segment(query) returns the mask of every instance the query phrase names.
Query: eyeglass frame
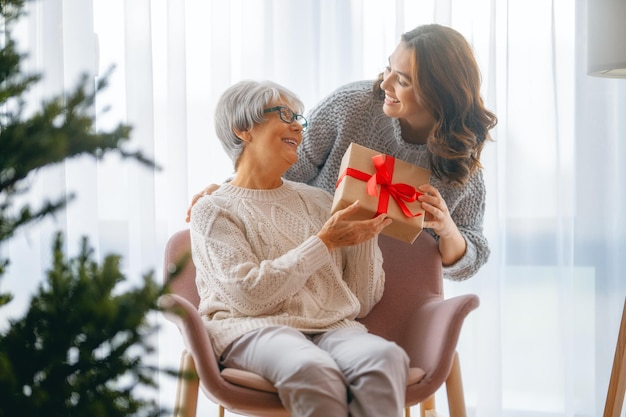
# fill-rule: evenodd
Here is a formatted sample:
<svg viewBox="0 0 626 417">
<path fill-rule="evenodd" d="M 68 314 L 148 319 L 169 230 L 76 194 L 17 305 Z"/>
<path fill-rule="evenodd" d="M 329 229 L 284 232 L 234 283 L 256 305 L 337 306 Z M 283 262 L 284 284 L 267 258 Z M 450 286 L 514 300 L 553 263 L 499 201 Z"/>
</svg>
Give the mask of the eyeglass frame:
<svg viewBox="0 0 626 417">
<path fill-rule="evenodd" d="M 285 123 L 292 124 L 295 120 L 301 126 L 303 131 L 307 129 L 308 125 L 308 120 L 302 115 L 295 112 L 286 106 L 273 106 L 275 107 L 268 108 L 263 110 L 263 113 L 267 113 L 276 111 L 279 115 L 280 120 Z M 287 120 L 283 118 L 282 109 L 288 110 L 292 115 L 291 120 Z M 300 122 L 301 119 L 304 122 Z"/>
</svg>

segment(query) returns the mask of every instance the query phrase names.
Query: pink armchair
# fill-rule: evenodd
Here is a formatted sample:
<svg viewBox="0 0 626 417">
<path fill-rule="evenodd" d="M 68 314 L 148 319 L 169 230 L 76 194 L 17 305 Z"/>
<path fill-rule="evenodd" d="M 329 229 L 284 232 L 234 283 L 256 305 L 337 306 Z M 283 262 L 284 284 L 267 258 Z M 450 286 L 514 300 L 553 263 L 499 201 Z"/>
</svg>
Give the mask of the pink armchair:
<svg viewBox="0 0 626 417">
<path fill-rule="evenodd" d="M 380 245 L 383 252 L 386 275 L 385 291 L 382 299 L 362 321 L 371 332 L 396 342 L 406 350 L 412 360 L 406 396 L 406 416 L 410 417 L 410 406 L 421 404 L 421 416 L 425 415 L 426 410 L 434 409 L 434 394 L 445 382 L 451 417 L 465 417 L 466 413 L 460 369 L 456 346 L 465 317 L 479 305 L 478 296 L 469 294 L 444 300 L 441 261 L 435 240 L 428 233 L 422 233 L 412 245 L 380 235 Z M 183 337 L 185 348 L 182 354 L 180 370 L 187 375 L 180 378 L 176 395 L 175 417 L 191 417 L 196 415 L 198 389 L 219 406 L 219 416 L 224 416 L 224 409 L 247 416 L 268 417 L 289 416 L 280 401 L 272 384 L 260 376 L 249 372 L 233 369 L 222 369 L 213 353 L 210 336 L 205 329 L 197 310 L 199 299 L 195 284 L 195 269 L 191 260 L 189 230 L 181 230 L 170 237 L 165 251 L 164 278 L 167 282 L 174 275 L 169 285 L 170 292 L 159 300 L 166 317 L 175 323 Z"/>
</svg>

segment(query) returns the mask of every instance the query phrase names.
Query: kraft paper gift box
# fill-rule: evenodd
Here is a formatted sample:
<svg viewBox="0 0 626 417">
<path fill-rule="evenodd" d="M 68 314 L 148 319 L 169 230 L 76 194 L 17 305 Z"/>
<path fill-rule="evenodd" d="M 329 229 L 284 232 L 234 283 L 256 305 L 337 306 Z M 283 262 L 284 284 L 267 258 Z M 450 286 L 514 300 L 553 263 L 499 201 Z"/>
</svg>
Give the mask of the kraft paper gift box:
<svg viewBox="0 0 626 417">
<path fill-rule="evenodd" d="M 380 233 L 412 244 L 422 231 L 425 214 L 417 198 L 420 194 L 416 189 L 421 185 L 429 183 L 430 177 L 430 171 L 352 142 L 343 156 L 331 211 L 333 213 L 348 206 L 358 199 L 361 204 L 361 208 L 351 219 L 359 220 L 372 218 L 381 213 L 385 213 L 394 221 Z"/>
</svg>

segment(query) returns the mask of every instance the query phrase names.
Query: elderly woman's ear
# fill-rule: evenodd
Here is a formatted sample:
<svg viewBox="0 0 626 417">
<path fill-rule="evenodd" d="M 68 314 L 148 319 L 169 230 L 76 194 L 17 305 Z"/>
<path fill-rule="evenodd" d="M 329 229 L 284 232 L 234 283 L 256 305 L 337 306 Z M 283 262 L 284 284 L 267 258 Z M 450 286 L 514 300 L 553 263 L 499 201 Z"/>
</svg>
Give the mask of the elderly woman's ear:
<svg viewBox="0 0 626 417">
<path fill-rule="evenodd" d="M 249 130 L 234 130 L 235 135 L 240 139 L 245 142 L 249 142 L 248 143 L 252 141 L 252 136 Z"/>
</svg>

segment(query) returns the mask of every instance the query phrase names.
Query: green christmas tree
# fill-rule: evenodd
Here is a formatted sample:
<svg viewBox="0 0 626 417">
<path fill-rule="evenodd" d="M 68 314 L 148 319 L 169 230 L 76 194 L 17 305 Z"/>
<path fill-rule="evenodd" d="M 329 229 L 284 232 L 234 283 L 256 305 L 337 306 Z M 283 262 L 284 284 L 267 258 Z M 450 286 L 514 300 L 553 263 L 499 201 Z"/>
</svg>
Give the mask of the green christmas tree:
<svg viewBox="0 0 626 417">
<path fill-rule="evenodd" d="M 144 277 L 144 286 L 115 295 L 114 288 L 125 278 L 120 272 L 120 258 L 109 254 L 100 266 L 93 259 L 93 252 L 84 239 L 78 257 L 67 260 L 63 254 L 61 233 L 55 239 L 53 265 L 46 280 L 34 296 L 25 317 L 11 322 L 9 330 L 0 336 L 0 416 L 83 416 L 102 417 L 125 416 L 156 416 L 162 413 L 154 400 L 139 398 L 136 393 L 137 386 L 155 387 L 155 369 L 143 363 L 143 358 L 154 350 L 146 341 L 155 329 L 146 322 L 146 313 L 156 308 L 156 300 L 162 291 L 149 274 Z"/>
<path fill-rule="evenodd" d="M 156 302 L 163 291 L 150 274 L 144 275 L 142 287 L 121 292 L 117 287 L 125 278 L 120 271 L 120 257 L 107 255 L 101 265 L 96 262 L 87 239 L 83 239 L 79 256 L 68 260 L 63 253 L 63 236 L 59 232 L 54 241 L 52 266 L 36 292 L 24 317 L 10 320 L 8 328 L 0 333 L 0 416 L 40 417 L 45 416 L 82 417 L 151 416 L 160 415 L 161 411 L 154 400 L 139 397 L 135 390 L 140 386 L 155 387 L 156 368 L 144 364 L 145 356 L 153 351 L 147 340 L 155 329 L 147 320 L 148 314 L 157 309 Z M 124 147 L 130 139 L 131 127 L 121 123 L 113 130 L 96 132 L 93 110 L 96 96 L 106 85 L 108 75 L 96 84 L 85 75 L 72 91 L 44 102 L 36 112 L 25 115 L 26 92 L 41 79 L 41 74 L 25 74 L 19 66 L 24 56 L 18 52 L 11 36 L 12 25 L 24 14 L 24 0 L 0 0 L 0 192 L 0 246 L 15 234 L 19 228 L 36 222 L 66 207 L 73 197 L 64 195 L 35 207 L 28 204 L 15 208 L 16 197 L 29 192 L 29 176 L 35 175 L 40 168 L 60 163 L 75 156 L 91 155 L 97 158 L 112 152 L 155 169 L 154 163 L 139 152 L 128 152 Z M 0 259 L 0 279 L 10 265 L 10 259 Z M 0 308 L 12 299 L 7 291 L 0 294 Z"/>
</svg>

